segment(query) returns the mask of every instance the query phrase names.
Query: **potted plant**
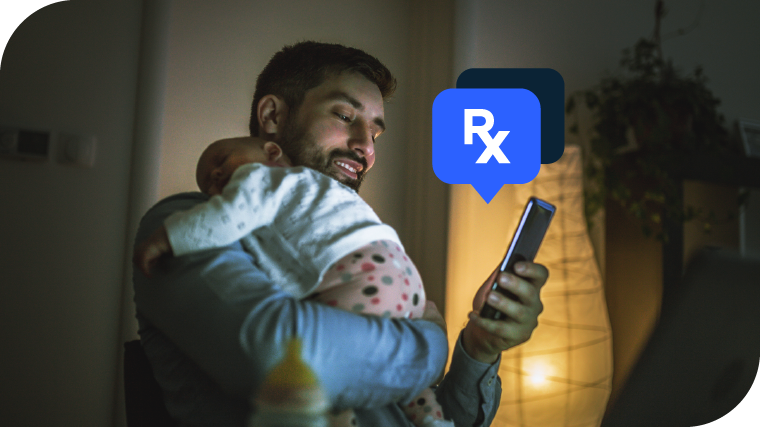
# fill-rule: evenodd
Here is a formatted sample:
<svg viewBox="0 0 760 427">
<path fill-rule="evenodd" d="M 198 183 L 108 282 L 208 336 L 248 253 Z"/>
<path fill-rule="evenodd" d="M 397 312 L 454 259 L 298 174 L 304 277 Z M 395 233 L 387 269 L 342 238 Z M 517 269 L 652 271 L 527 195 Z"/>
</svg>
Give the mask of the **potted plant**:
<svg viewBox="0 0 760 427">
<path fill-rule="evenodd" d="M 680 223 L 702 216 L 706 230 L 715 220 L 715 213 L 706 214 L 688 206 L 684 208 L 679 169 L 685 158 L 697 154 L 726 155 L 737 152 L 736 145 L 725 125 L 725 119 L 717 110 L 720 101 L 706 85 L 707 79 L 700 66 L 689 73 L 683 73 L 675 67 L 672 61 L 663 57 L 659 33 L 660 21 L 665 12 L 662 0 L 656 2 L 655 14 L 656 22 L 653 38 L 641 38 L 633 48 L 623 50 L 619 73 L 604 77 L 596 87 L 573 94 L 566 103 L 566 114 L 572 115 L 581 101 L 594 115 L 594 136 L 590 141 L 590 151 L 586 168 L 586 217 L 590 219 L 605 203 L 608 198 L 617 203 L 640 222 L 644 234 L 664 241 L 668 239 L 665 222 L 670 221 Z M 578 133 L 577 121 L 570 128 L 571 133 Z"/>
</svg>

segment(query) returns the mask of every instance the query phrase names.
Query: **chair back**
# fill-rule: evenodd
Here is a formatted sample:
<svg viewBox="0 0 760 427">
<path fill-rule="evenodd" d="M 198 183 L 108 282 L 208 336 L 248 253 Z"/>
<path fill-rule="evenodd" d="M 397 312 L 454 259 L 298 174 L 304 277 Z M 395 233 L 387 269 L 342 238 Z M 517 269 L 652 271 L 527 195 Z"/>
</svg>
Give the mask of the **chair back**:
<svg viewBox="0 0 760 427">
<path fill-rule="evenodd" d="M 150 364 L 142 348 L 140 340 L 134 340 L 124 343 L 124 378 L 126 415 L 128 427 L 176 427 L 177 423 L 170 417 L 165 405 L 161 389 L 153 374 Z"/>
</svg>

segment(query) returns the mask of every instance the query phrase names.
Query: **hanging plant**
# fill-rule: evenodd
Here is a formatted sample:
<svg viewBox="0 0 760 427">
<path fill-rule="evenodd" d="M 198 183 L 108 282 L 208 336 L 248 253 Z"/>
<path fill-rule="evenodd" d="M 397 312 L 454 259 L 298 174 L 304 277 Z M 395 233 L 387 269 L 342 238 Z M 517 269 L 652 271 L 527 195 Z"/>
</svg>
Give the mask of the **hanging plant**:
<svg viewBox="0 0 760 427">
<path fill-rule="evenodd" d="M 663 223 L 667 221 L 682 223 L 704 215 L 700 210 L 683 205 L 678 169 L 684 158 L 697 154 L 738 154 L 736 147 L 725 125 L 725 119 L 717 110 L 720 101 L 707 86 L 707 79 L 699 65 L 690 73 L 682 73 L 673 64 L 672 60 L 663 58 L 659 33 L 660 21 L 665 12 L 662 1 L 657 1 L 655 14 L 656 20 L 654 37 L 640 39 L 633 48 L 623 50 L 619 73 L 602 79 L 597 87 L 576 93 L 567 100 L 566 109 L 568 116 L 576 111 L 576 102 L 582 102 L 594 114 L 593 137 L 590 141 L 590 158 L 585 171 L 587 180 L 586 201 L 586 217 L 590 219 L 605 203 L 608 198 L 617 203 L 640 222 L 644 234 L 666 242 L 668 237 Z M 578 133 L 577 121 L 570 129 L 570 133 Z"/>
</svg>

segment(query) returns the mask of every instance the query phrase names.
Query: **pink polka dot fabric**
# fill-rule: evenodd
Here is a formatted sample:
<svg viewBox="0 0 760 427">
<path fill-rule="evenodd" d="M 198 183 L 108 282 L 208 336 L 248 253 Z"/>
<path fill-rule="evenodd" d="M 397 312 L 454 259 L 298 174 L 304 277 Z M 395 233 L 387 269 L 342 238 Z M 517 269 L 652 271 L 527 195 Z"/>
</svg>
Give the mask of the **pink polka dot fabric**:
<svg viewBox="0 0 760 427">
<path fill-rule="evenodd" d="M 437 402 L 435 394 L 431 388 L 426 388 L 423 392 L 404 407 L 402 408 L 409 419 L 417 426 L 425 424 L 427 416 L 434 420 L 439 420 L 443 419 L 442 408 Z"/>
<path fill-rule="evenodd" d="M 317 301 L 353 312 L 387 317 L 420 318 L 424 312 L 425 296 L 423 284 L 416 267 L 396 243 L 389 241 L 376 241 L 348 255 L 336 263 L 326 273 L 322 282 L 311 297 Z"/>
</svg>

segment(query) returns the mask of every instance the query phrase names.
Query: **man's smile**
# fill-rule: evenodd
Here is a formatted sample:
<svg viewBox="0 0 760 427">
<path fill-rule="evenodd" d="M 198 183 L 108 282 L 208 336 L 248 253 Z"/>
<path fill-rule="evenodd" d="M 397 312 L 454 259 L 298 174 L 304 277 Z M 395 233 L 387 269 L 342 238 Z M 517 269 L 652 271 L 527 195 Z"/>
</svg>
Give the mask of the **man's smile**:
<svg viewBox="0 0 760 427">
<path fill-rule="evenodd" d="M 351 160 L 345 159 L 338 159 L 333 162 L 339 169 L 339 170 L 352 179 L 357 179 L 359 173 L 363 170 L 363 166 L 359 163 Z"/>
</svg>

